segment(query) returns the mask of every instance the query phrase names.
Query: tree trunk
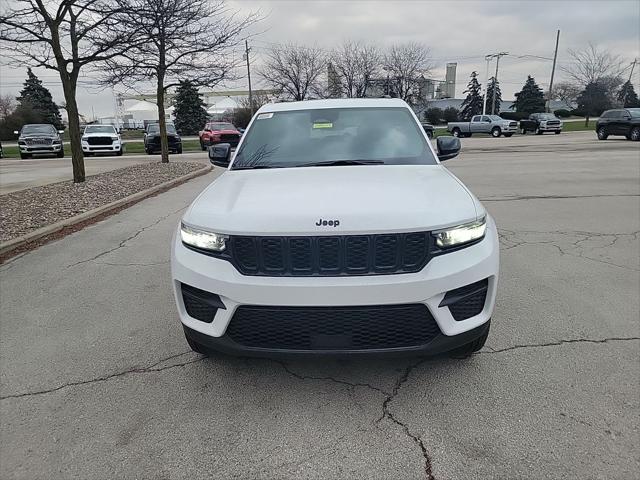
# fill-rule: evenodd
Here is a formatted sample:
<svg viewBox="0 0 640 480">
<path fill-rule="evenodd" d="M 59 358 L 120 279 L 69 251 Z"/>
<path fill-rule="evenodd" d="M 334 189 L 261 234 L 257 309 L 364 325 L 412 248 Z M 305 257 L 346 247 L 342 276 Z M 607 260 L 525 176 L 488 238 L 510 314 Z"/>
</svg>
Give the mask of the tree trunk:
<svg viewBox="0 0 640 480">
<path fill-rule="evenodd" d="M 161 163 L 169 163 L 169 151 L 164 104 L 164 95 L 163 78 L 159 75 L 157 87 L 157 102 L 159 122 L 161 145 Z"/>
<path fill-rule="evenodd" d="M 76 84 L 74 79 L 61 75 L 62 80 L 69 126 L 70 144 L 73 174 L 73 179 L 74 183 L 80 183 L 85 181 L 85 174 L 84 157 L 81 144 L 81 137 L 78 108 L 76 100 Z"/>
</svg>

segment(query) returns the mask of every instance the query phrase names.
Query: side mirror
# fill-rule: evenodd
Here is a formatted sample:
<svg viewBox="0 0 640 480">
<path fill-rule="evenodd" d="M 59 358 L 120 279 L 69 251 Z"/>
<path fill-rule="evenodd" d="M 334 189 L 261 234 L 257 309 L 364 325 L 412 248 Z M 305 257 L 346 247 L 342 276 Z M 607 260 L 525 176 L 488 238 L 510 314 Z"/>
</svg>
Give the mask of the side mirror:
<svg viewBox="0 0 640 480">
<path fill-rule="evenodd" d="M 443 136 L 436 138 L 437 145 L 438 157 L 440 161 L 444 161 L 455 157 L 459 154 L 461 147 L 460 141 L 458 137 Z"/>
<path fill-rule="evenodd" d="M 230 159 L 231 148 L 230 144 L 226 143 L 221 143 L 208 147 L 208 154 L 211 164 L 222 167 L 228 167 Z"/>
</svg>

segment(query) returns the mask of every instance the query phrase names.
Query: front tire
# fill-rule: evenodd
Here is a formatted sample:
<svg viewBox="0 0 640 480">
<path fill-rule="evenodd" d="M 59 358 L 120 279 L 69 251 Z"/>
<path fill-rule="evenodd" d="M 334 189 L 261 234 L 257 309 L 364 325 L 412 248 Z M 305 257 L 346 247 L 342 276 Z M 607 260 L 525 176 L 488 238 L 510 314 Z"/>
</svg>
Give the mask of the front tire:
<svg viewBox="0 0 640 480">
<path fill-rule="evenodd" d="M 62 149 L 56 154 L 57 158 L 63 158 L 64 156 L 64 149 Z"/>
<path fill-rule="evenodd" d="M 456 349 L 451 352 L 451 356 L 459 358 L 465 358 L 469 357 L 474 353 L 482 349 L 486 342 L 489 334 L 490 329 L 490 325 L 491 319 L 487 323 L 487 328 L 485 332 L 479 337 L 473 341 Z"/>
<path fill-rule="evenodd" d="M 520 132 L 522 135 L 526 135 L 527 131 L 525 128 L 521 128 Z"/>
<path fill-rule="evenodd" d="M 539 127 L 537 127 L 535 131 L 535 134 L 538 135 L 542 135 L 543 132 L 541 131 Z"/>
<path fill-rule="evenodd" d="M 206 151 L 206 147 L 203 142 L 201 138 L 200 141 L 200 146 L 202 151 Z"/>
<path fill-rule="evenodd" d="M 29 159 L 33 156 L 32 155 L 28 153 L 24 153 L 20 152 L 20 158 L 23 159 Z"/>
<path fill-rule="evenodd" d="M 512 133 L 506 133 L 505 132 L 504 137 L 509 138 L 514 134 Z"/>
<path fill-rule="evenodd" d="M 497 138 L 501 136 L 501 129 L 498 127 L 494 127 L 491 131 L 491 135 L 493 138 Z"/>
<path fill-rule="evenodd" d="M 558 130 L 554 132 L 556 135 L 560 134 L 561 132 L 562 131 Z"/>
<path fill-rule="evenodd" d="M 634 127 L 631 131 L 629 137 L 630 140 L 635 141 L 640 141 L 640 127 Z"/>
<path fill-rule="evenodd" d="M 123 148 L 121 147 L 117 152 L 117 156 L 122 156 L 123 154 Z"/>
<path fill-rule="evenodd" d="M 461 130 L 458 128 L 454 128 L 451 133 L 455 137 L 461 137 Z"/>
<path fill-rule="evenodd" d="M 606 140 L 608 137 L 608 133 L 607 133 L 605 128 L 604 127 L 600 127 L 597 131 L 597 136 L 599 140 Z"/>
</svg>

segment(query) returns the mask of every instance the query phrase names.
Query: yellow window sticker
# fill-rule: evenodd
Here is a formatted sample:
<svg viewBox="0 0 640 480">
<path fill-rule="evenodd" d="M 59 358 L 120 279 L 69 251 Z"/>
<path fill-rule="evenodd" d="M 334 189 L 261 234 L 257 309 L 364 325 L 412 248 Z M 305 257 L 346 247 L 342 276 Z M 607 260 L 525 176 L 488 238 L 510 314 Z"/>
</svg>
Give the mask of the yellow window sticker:
<svg viewBox="0 0 640 480">
<path fill-rule="evenodd" d="M 313 129 L 314 129 L 333 128 L 333 124 L 329 122 L 326 122 L 322 123 L 314 123 L 313 125 Z"/>
</svg>

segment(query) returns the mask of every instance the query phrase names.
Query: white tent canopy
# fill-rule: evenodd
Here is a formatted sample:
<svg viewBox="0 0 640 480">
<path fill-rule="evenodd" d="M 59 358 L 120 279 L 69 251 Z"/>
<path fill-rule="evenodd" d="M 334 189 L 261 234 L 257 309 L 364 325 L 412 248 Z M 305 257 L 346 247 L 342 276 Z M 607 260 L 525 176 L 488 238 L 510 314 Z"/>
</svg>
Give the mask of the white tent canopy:
<svg viewBox="0 0 640 480">
<path fill-rule="evenodd" d="M 239 107 L 237 101 L 230 97 L 221 97 L 218 99 L 216 99 L 214 104 L 208 107 L 207 112 L 210 114 L 221 114 L 230 109 L 235 109 Z"/>
</svg>

